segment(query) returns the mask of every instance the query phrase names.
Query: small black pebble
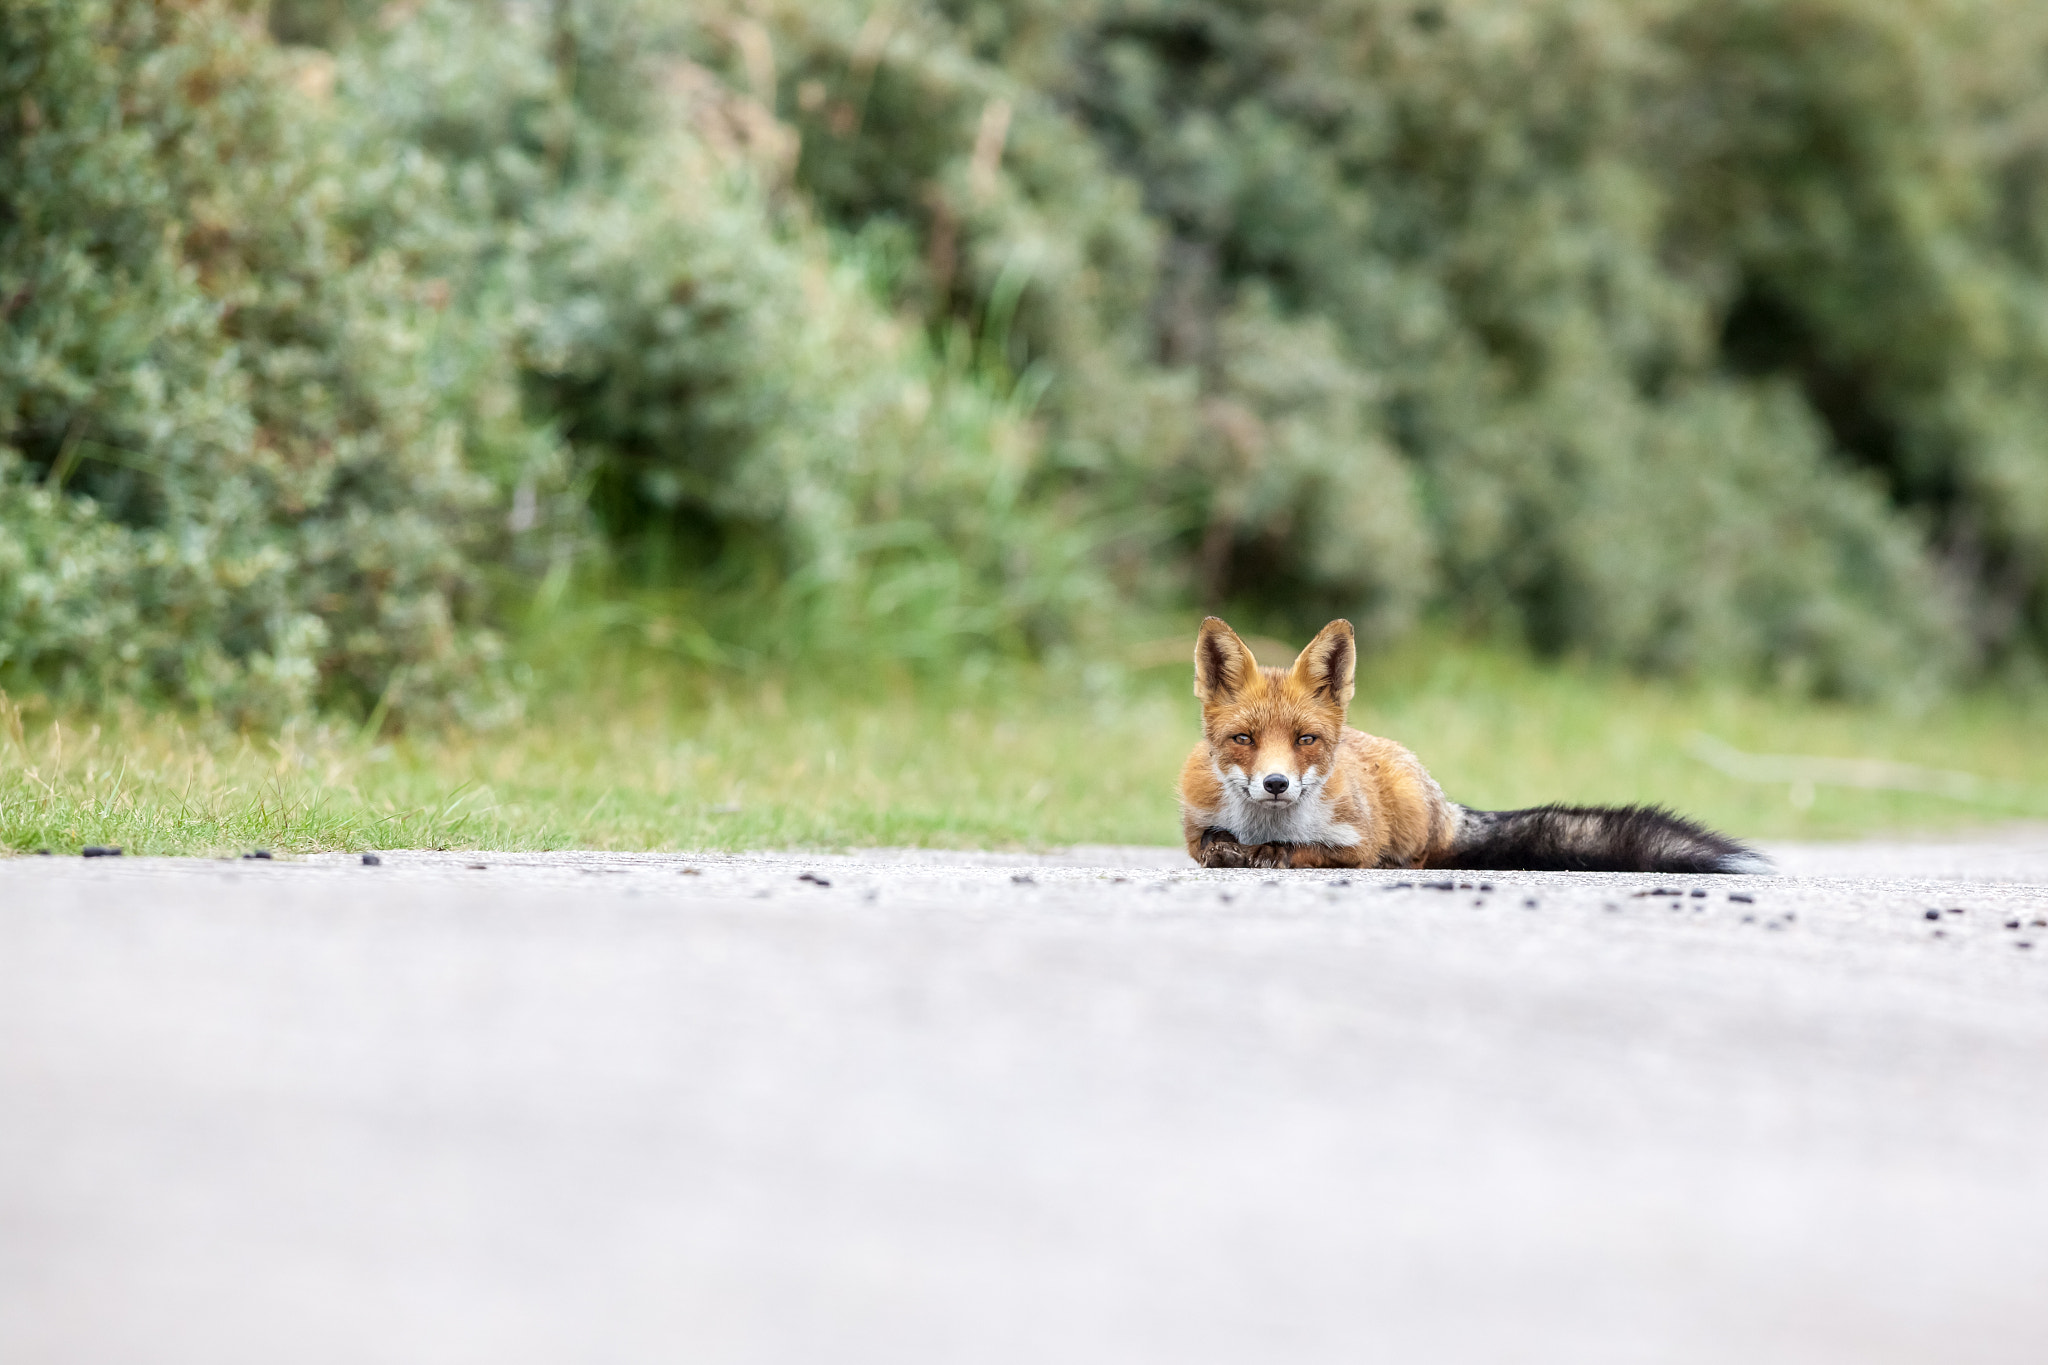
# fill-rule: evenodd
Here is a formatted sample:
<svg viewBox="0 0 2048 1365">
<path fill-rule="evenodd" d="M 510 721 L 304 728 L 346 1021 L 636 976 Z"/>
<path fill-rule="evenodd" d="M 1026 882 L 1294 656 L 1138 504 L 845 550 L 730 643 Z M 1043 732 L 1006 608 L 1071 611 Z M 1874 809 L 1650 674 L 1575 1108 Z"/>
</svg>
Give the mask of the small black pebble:
<svg viewBox="0 0 2048 1365">
<path fill-rule="evenodd" d="M 1234 901 L 1234 895 L 1227 892 L 1219 893 L 1219 900 L 1226 903 Z"/>
<path fill-rule="evenodd" d="M 46 847 L 37 849 L 37 856 L 53 856 L 52 850 Z"/>
<path fill-rule="evenodd" d="M 1933 937 L 1937 938 L 1937 939 L 1946 937 L 1946 931 L 1941 929 L 1936 929 L 1933 933 Z"/>
<path fill-rule="evenodd" d="M 2018 930 L 2021 926 L 2021 921 L 2015 919 L 2005 923 L 2004 927 L 2009 930 Z"/>
<path fill-rule="evenodd" d="M 267 861 L 274 859 L 271 851 L 259 849 L 243 855 L 242 860 L 262 860 Z"/>
<path fill-rule="evenodd" d="M 1472 890 L 1476 888 L 1473 883 L 1457 883 L 1457 889 L 1462 890 Z"/>
<path fill-rule="evenodd" d="M 1480 883 L 1477 889 L 1483 892 L 1492 892 L 1496 889 L 1493 883 Z"/>
<path fill-rule="evenodd" d="M 122 849 L 117 846 L 86 846 L 81 851 L 81 856 L 89 858 L 122 856 Z"/>
<path fill-rule="evenodd" d="M 1334 879 L 1331 884 L 1340 887 L 1349 886 L 1352 882 L 1347 878 Z"/>
<path fill-rule="evenodd" d="M 1931 921 L 1938 921 L 1941 916 L 1938 910 L 1930 909 L 1924 912 L 1924 919 Z"/>
<path fill-rule="evenodd" d="M 1533 898 L 1525 898 L 1524 903 L 1524 908 L 1530 909 L 1534 909 L 1538 907 L 1538 901 Z"/>
<path fill-rule="evenodd" d="M 1694 888 L 1689 894 L 1692 898 L 1703 899 L 1707 897 L 1708 893 L 1705 889 Z"/>
<path fill-rule="evenodd" d="M 1754 904 L 1754 897 L 1750 895 L 1737 893 L 1731 893 L 1728 898 L 1732 902 L 1747 904 Z"/>
<path fill-rule="evenodd" d="M 488 870 L 488 865 L 484 864 L 471 864 L 466 866 L 466 870 Z"/>
<path fill-rule="evenodd" d="M 1448 881 L 1420 883 L 1422 889 L 1441 891 L 1453 891 L 1457 889 L 1457 883 Z"/>
<path fill-rule="evenodd" d="M 381 866 L 381 859 L 376 853 L 365 853 L 361 855 L 361 865 L 366 866 Z"/>
<path fill-rule="evenodd" d="M 1778 921 L 1768 921 L 1765 927 L 1769 930 L 1777 931 L 1783 929 L 1784 925 Z"/>
<path fill-rule="evenodd" d="M 1743 915 L 1741 922 L 1745 924 L 1754 924 L 1757 918 L 1753 915 Z"/>
<path fill-rule="evenodd" d="M 827 879 L 810 872 L 806 872 L 799 875 L 798 880 L 822 887 L 829 887 L 832 883 Z"/>
<path fill-rule="evenodd" d="M 1948 907 L 1946 913 L 1953 915 L 1960 915 L 1966 912 L 1964 907 Z"/>
<path fill-rule="evenodd" d="M 1035 878 L 1027 873 L 1021 873 L 1017 874 L 1013 874 L 1010 879 L 1014 884 L 1030 885 L 1035 884 Z"/>
<path fill-rule="evenodd" d="M 2034 946 L 2031 941 L 2021 940 L 2016 942 L 2015 947 L 2021 949 L 2030 949 Z"/>
<path fill-rule="evenodd" d="M 1111 879 L 1113 884 L 1127 884 L 1130 879 L 1118 876 Z"/>
</svg>

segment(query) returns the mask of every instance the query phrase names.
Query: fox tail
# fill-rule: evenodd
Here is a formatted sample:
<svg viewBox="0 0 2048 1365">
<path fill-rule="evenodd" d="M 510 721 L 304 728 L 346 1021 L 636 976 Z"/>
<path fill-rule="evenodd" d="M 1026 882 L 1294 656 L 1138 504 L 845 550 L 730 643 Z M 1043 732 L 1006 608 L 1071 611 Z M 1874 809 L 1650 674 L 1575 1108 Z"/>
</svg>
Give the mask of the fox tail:
<svg viewBox="0 0 2048 1365">
<path fill-rule="evenodd" d="M 1478 870 L 1602 871 L 1678 873 L 1768 873 L 1774 870 L 1768 859 L 1748 846 L 1657 806 L 1595 807 L 1550 805 L 1514 811 L 1482 811 L 1459 808 L 1459 823 L 1449 855 L 1430 861 L 1437 867 Z"/>
</svg>

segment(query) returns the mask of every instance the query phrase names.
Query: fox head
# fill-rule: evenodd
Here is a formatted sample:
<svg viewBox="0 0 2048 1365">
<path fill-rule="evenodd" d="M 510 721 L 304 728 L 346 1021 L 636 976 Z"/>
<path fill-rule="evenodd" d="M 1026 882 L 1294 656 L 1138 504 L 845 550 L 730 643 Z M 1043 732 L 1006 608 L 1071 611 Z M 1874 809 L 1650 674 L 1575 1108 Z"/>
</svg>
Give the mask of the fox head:
<svg viewBox="0 0 2048 1365">
<path fill-rule="evenodd" d="M 1202 700 L 1205 733 L 1216 775 L 1247 801 L 1279 807 L 1292 805 L 1327 781 L 1355 686 L 1355 640 L 1352 625 L 1343 619 L 1328 623 L 1287 669 L 1259 666 L 1248 647 L 1220 618 L 1210 617 L 1203 622 L 1195 648 L 1195 695 Z"/>
</svg>

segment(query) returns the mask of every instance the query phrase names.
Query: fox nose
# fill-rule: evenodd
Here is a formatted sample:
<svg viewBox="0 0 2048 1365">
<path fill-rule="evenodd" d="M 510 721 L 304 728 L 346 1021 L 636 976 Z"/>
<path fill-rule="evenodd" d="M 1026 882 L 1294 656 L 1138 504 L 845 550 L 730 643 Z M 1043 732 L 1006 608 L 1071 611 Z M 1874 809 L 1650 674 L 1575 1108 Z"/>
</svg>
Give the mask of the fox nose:
<svg viewBox="0 0 2048 1365">
<path fill-rule="evenodd" d="M 1275 796 L 1283 792 L 1289 787 L 1289 778 L 1284 775 L 1276 773 L 1265 776 L 1263 783 L 1264 789 Z"/>
</svg>

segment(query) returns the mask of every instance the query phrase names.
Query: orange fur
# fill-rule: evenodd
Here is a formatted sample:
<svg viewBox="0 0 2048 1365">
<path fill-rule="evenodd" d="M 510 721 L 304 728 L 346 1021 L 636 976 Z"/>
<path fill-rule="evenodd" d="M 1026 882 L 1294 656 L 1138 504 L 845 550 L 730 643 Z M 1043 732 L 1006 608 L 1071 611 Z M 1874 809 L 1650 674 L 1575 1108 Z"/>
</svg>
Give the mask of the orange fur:
<svg viewBox="0 0 2048 1365">
<path fill-rule="evenodd" d="M 1204 866 L 1303 867 L 1421 867 L 1450 854 L 1458 813 L 1412 753 L 1398 744 L 1346 726 L 1355 672 L 1355 639 L 1349 622 L 1332 621 L 1287 669 L 1260 667 L 1240 638 L 1218 617 L 1204 621 L 1196 646 L 1196 693 L 1203 701 L 1204 736 L 1184 763 L 1179 790 L 1188 851 Z M 1276 795 L 1266 785 L 1288 784 Z"/>
</svg>

